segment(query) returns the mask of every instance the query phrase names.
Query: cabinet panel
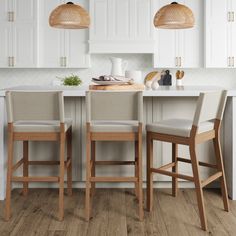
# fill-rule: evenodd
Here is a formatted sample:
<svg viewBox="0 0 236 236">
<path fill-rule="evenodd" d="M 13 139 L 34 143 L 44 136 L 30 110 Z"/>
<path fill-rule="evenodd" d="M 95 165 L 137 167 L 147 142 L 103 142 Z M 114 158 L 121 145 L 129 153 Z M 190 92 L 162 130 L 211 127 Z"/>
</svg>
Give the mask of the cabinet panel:
<svg viewBox="0 0 236 236">
<path fill-rule="evenodd" d="M 13 8 L 15 21 L 23 23 L 23 22 L 27 22 L 28 23 L 36 20 L 37 14 L 37 8 L 35 12 L 35 7 L 36 1 L 34 0 L 12 0 L 13 2 Z"/>
<path fill-rule="evenodd" d="M 228 6 L 228 0 L 209 0 L 205 2 L 206 14 L 205 24 L 206 36 L 205 41 L 206 45 L 205 47 L 206 59 L 205 63 L 207 67 L 215 67 L 217 68 L 228 67 L 228 57 L 230 44 L 229 43 L 230 26 L 227 20 Z"/>
<path fill-rule="evenodd" d="M 230 9 L 231 13 L 232 21 L 230 24 L 230 34 L 231 39 L 230 43 L 231 49 L 229 56 L 231 57 L 231 63 L 232 67 L 236 68 L 236 1 L 231 0 Z"/>
<path fill-rule="evenodd" d="M 90 13 L 92 20 L 90 31 L 90 45 L 89 49 L 91 53 L 153 53 L 154 47 L 154 38 L 153 33 L 154 29 L 152 21 L 153 17 L 152 6 L 153 8 L 153 0 L 90 0 Z"/>
<path fill-rule="evenodd" d="M 92 22 L 91 21 L 90 35 L 91 39 L 106 39 L 108 35 L 107 29 L 108 30 L 107 26 L 108 22 L 108 1 L 106 0 L 93 0 L 91 1 L 90 2 L 90 10 Z"/>
<path fill-rule="evenodd" d="M 172 30 L 158 29 L 156 33 L 157 37 L 156 47 L 154 57 L 154 67 L 163 68 L 172 68 L 176 67 L 177 62 L 176 59 L 176 42 L 177 34 L 175 30 Z"/>
<path fill-rule="evenodd" d="M 179 52 L 178 54 L 181 58 L 181 66 L 185 68 L 198 68 L 203 66 L 203 59 L 204 61 L 203 54 L 204 47 L 203 36 L 204 32 L 203 31 L 203 12 L 202 10 L 204 6 L 202 1 L 199 1 L 185 0 L 184 3 L 187 6 L 194 12 L 195 22 L 194 28 L 181 30 L 180 31 L 181 36 L 179 40 Z"/>
<path fill-rule="evenodd" d="M 63 1 L 59 0 L 54 0 L 48 1 L 44 0 L 40 0 L 39 21 L 40 24 L 39 29 L 39 67 L 52 68 L 56 68 L 61 66 L 61 57 L 65 57 L 65 51 L 64 44 L 65 34 L 64 30 L 50 27 L 48 22 L 49 16 L 52 10 L 59 5 L 63 3 Z"/>
<path fill-rule="evenodd" d="M 0 23 L 0 33 L 1 37 L 0 50 L 0 67 L 8 67 L 9 65 L 9 57 L 13 56 L 12 55 L 12 36 L 11 28 L 9 24 L 4 24 Z"/>
<path fill-rule="evenodd" d="M 13 27 L 13 57 L 13 61 L 14 67 L 17 67 L 26 68 L 33 67 L 32 68 L 37 66 L 37 39 L 36 35 L 37 33 L 35 28 L 34 25 L 28 24 L 17 24 L 17 25 Z"/>
</svg>

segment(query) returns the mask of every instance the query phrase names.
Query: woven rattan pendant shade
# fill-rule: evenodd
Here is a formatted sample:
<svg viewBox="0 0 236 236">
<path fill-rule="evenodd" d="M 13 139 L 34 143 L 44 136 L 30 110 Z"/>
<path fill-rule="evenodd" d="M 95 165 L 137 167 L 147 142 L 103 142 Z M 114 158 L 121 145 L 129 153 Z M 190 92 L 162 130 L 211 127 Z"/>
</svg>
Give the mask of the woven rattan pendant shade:
<svg viewBox="0 0 236 236">
<path fill-rule="evenodd" d="M 191 28 L 195 25 L 194 24 L 195 21 L 193 13 L 190 8 L 184 5 L 174 2 L 161 8 L 156 14 L 154 18 L 154 23 L 155 27 L 159 28 L 170 29 L 180 29 Z"/>
<path fill-rule="evenodd" d="M 49 22 L 50 26 L 58 28 L 71 29 L 81 29 L 88 28 L 90 24 L 90 18 L 88 13 L 85 9 L 78 5 L 71 2 L 66 3 L 68 4 L 63 4 L 54 9 L 50 15 L 49 20 Z"/>
</svg>

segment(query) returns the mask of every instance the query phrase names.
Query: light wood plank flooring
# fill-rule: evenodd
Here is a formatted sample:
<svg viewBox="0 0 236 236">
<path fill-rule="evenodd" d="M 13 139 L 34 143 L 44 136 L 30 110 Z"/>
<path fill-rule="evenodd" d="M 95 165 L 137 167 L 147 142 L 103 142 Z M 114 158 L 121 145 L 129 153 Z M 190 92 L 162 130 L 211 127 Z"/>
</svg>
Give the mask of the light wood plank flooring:
<svg viewBox="0 0 236 236">
<path fill-rule="evenodd" d="M 230 201 L 231 211 L 228 213 L 223 210 L 223 204 L 218 190 L 205 190 L 204 193 L 209 228 L 209 232 L 203 232 L 200 228 L 195 192 L 191 189 L 181 189 L 176 199 L 170 195 L 171 189 L 159 190 L 155 190 L 153 212 L 150 214 L 145 211 L 145 215 L 144 222 L 139 222 L 138 217 L 138 206 L 132 190 L 122 189 L 97 189 L 94 199 L 93 206 L 93 217 L 89 223 L 85 222 L 84 217 L 84 190 L 75 189 L 72 197 L 65 197 L 65 220 L 59 223 L 56 219 L 58 200 L 58 191 L 55 189 L 31 189 L 28 197 L 24 197 L 20 195 L 20 190 L 14 190 L 12 198 L 13 216 L 9 222 L 3 221 L 3 215 L 4 203 L 0 201 L 0 236 L 5 236 L 9 235 L 20 236 L 36 235 L 45 236 L 108 236 L 123 236 L 130 235 L 134 236 L 143 235 L 159 235 L 182 236 L 189 235 L 193 236 L 210 235 L 217 235 L 221 236 L 228 235 L 236 235 L 236 202 Z"/>
</svg>

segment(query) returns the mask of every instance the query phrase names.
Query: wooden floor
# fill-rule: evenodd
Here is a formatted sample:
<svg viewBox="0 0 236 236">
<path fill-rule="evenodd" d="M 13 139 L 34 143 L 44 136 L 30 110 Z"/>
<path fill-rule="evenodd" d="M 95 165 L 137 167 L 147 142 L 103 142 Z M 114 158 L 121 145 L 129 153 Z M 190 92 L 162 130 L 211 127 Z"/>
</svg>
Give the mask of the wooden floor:
<svg viewBox="0 0 236 236">
<path fill-rule="evenodd" d="M 194 190 L 189 189 L 180 190 L 177 198 L 172 197 L 169 190 L 156 190 L 154 198 L 154 211 L 150 214 L 145 211 L 145 217 L 144 222 L 139 222 L 138 217 L 138 206 L 132 190 L 118 189 L 100 189 L 96 190 L 93 206 L 93 217 L 90 223 L 85 222 L 84 217 L 84 190 L 74 190 L 73 197 L 65 197 L 65 220 L 59 223 L 56 219 L 58 200 L 58 194 L 57 190 L 49 189 L 32 189 L 27 198 L 20 195 L 20 190 L 14 190 L 12 199 L 13 211 L 13 216 L 10 222 L 4 222 L 3 217 L 4 202 L 0 202 L 0 236 L 12 235 L 19 236 L 37 235 L 44 236 L 91 236 L 89 235 L 100 236 L 151 235 L 161 235 L 182 236 L 189 235 L 193 236 L 208 235 L 217 235 L 221 236 L 228 235 L 236 235 L 236 202 L 230 201 L 231 212 L 228 213 L 224 211 L 221 199 L 218 190 L 205 190 L 204 193 L 209 228 L 209 232 L 203 232 L 200 228 L 196 199 Z"/>
</svg>

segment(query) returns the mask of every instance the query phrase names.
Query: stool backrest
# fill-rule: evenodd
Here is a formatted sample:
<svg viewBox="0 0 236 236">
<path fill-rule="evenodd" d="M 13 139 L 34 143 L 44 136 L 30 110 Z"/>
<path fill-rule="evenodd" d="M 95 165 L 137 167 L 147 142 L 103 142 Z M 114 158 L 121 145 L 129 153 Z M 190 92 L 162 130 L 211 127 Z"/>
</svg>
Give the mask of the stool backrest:
<svg viewBox="0 0 236 236">
<path fill-rule="evenodd" d="M 142 92 L 136 91 L 123 92 L 118 92 L 88 91 L 86 94 L 86 102 L 87 122 L 95 120 L 132 120 L 142 122 L 143 112 L 143 101 Z"/>
<path fill-rule="evenodd" d="M 211 92 L 201 93 L 200 95 L 197 104 L 197 106 L 194 118 L 193 125 L 198 126 L 201 122 L 218 119 L 218 120 L 222 120 L 226 102 L 227 96 L 227 92 L 228 91 L 225 90 L 221 91 Z"/>
<path fill-rule="evenodd" d="M 6 91 L 6 105 L 7 109 L 8 123 L 10 123 L 21 120 L 59 120 L 62 124 L 64 121 L 64 104 L 63 93 L 60 91 L 31 92 L 19 91 Z"/>
</svg>

